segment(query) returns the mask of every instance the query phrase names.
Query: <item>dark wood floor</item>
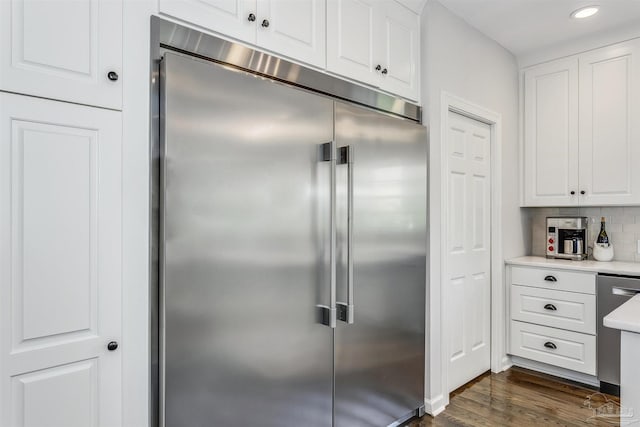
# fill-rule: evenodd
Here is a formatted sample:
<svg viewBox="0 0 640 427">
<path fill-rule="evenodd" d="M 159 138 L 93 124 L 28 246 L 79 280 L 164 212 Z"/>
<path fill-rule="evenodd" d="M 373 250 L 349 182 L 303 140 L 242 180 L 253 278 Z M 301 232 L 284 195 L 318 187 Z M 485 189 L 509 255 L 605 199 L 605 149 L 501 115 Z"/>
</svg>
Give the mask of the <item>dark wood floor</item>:
<svg viewBox="0 0 640 427">
<path fill-rule="evenodd" d="M 607 407 L 615 410 L 620 401 L 617 397 L 593 394 L 597 391 L 549 376 L 518 368 L 513 368 L 505 372 L 497 374 L 486 374 L 455 391 L 446 410 L 434 418 L 427 415 L 409 422 L 405 427 L 450 426 L 603 426 L 619 425 L 619 418 L 594 417 L 594 409 L 590 409 L 587 399 L 591 396 L 591 408 L 603 407 L 610 400 Z"/>
</svg>

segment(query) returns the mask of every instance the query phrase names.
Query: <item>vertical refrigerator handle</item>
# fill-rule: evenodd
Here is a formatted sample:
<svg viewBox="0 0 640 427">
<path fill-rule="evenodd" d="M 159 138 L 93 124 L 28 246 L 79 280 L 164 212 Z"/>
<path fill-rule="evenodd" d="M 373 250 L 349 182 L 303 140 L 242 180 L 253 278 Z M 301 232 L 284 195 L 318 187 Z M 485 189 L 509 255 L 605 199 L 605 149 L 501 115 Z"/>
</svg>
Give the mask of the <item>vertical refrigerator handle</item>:
<svg viewBox="0 0 640 427">
<path fill-rule="evenodd" d="M 338 314 L 338 319 L 349 324 L 354 324 L 354 295 L 353 272 L 353 147 L 349 146 L 339 147 L 337 163 L 341 165 L 347 164 L 347 295 L 347 299 L 346 303 L 340 302 L 337 303 Z"/>
<path fill-rule="evenodd" d="M 320 323 L 334 329 L 337 323 L 336 292 L 336 244 L 337 238 L 336 215 L 336 155 L 335 142 L 331 141 L 320 145 L 320 160 L 326 162 L 330 162 L 330 240 L 329 244 L 330 248 L 330 277 L 329 300 L 329 305 L 316 305 L 319 310 Z"/>
</svg>

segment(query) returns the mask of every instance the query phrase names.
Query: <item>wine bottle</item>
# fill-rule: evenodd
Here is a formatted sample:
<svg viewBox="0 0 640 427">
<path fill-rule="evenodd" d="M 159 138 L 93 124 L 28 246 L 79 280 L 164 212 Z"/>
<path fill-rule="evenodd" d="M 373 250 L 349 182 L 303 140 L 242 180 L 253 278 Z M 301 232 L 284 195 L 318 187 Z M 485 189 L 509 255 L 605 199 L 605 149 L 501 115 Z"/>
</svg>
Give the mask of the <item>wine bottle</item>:
<svg viewBox="0 0 640 427">
<path fill-rule="evenodd" d="M 599 244 L 603 244 L 608 246 L 609 242 L 609 239 L 605 229 L 605 217 L 601 217 L 601 229 L 596 242 Z"/>
</svg>

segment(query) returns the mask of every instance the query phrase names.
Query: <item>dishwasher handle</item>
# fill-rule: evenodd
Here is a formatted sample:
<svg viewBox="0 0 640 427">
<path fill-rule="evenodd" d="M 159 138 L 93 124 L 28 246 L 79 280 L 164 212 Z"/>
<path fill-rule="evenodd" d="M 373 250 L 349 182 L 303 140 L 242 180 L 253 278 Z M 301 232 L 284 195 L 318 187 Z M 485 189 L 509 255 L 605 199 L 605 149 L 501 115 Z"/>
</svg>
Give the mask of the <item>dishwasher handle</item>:
<svg viewBox="0 0 640 427">
<path fill-rule="evenodd" d="M 612 287 L 612 294 L 614 295 L 632 297 L 638 294 L 640 294 L 640 289 L 630 289 L 626 288 Z"/>
</svg>

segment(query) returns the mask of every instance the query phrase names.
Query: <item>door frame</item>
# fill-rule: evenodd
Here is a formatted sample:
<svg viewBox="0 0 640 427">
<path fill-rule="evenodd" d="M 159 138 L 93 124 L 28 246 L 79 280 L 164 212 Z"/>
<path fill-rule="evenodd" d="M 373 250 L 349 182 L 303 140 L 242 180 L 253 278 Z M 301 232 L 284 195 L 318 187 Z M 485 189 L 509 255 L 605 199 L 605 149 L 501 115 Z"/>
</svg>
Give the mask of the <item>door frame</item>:
<svg viewBox="0 0 640 427">
<path fill-rule="evenodd" d="M 447 140 L 448 117 L 450 111 L 486 124 L 490 126 L 490 144 L 491 198 L 490 209 L 491 219 L 490 242 L 491 246 L 490 265 L 491 278 L 490 283 L 490 364 L 492 372 L 501 372 L 507 366 L 506 347 L 504 271 L 502 251 L 502 230 L 501 226 L 502 212 L 501 208 L 502 200 L 502 119 L 501 114 L 442 90 L 441 97 L 441 126 L 440 130 L 441 150 L 441 235 L 440 283 L 441 345 L 441 376 L 443 407 L 449 404 L 449 337 L 451 332 L 445 316 L 446 289 L 445 282 L 448 275 L 448 257 L 444 255 L 446 251 L 448 235 L 448 224 L 447 211 L 449 204 L 448 194 L 449 182 L 449 162 L 445 144 Z"/>
</svg>

